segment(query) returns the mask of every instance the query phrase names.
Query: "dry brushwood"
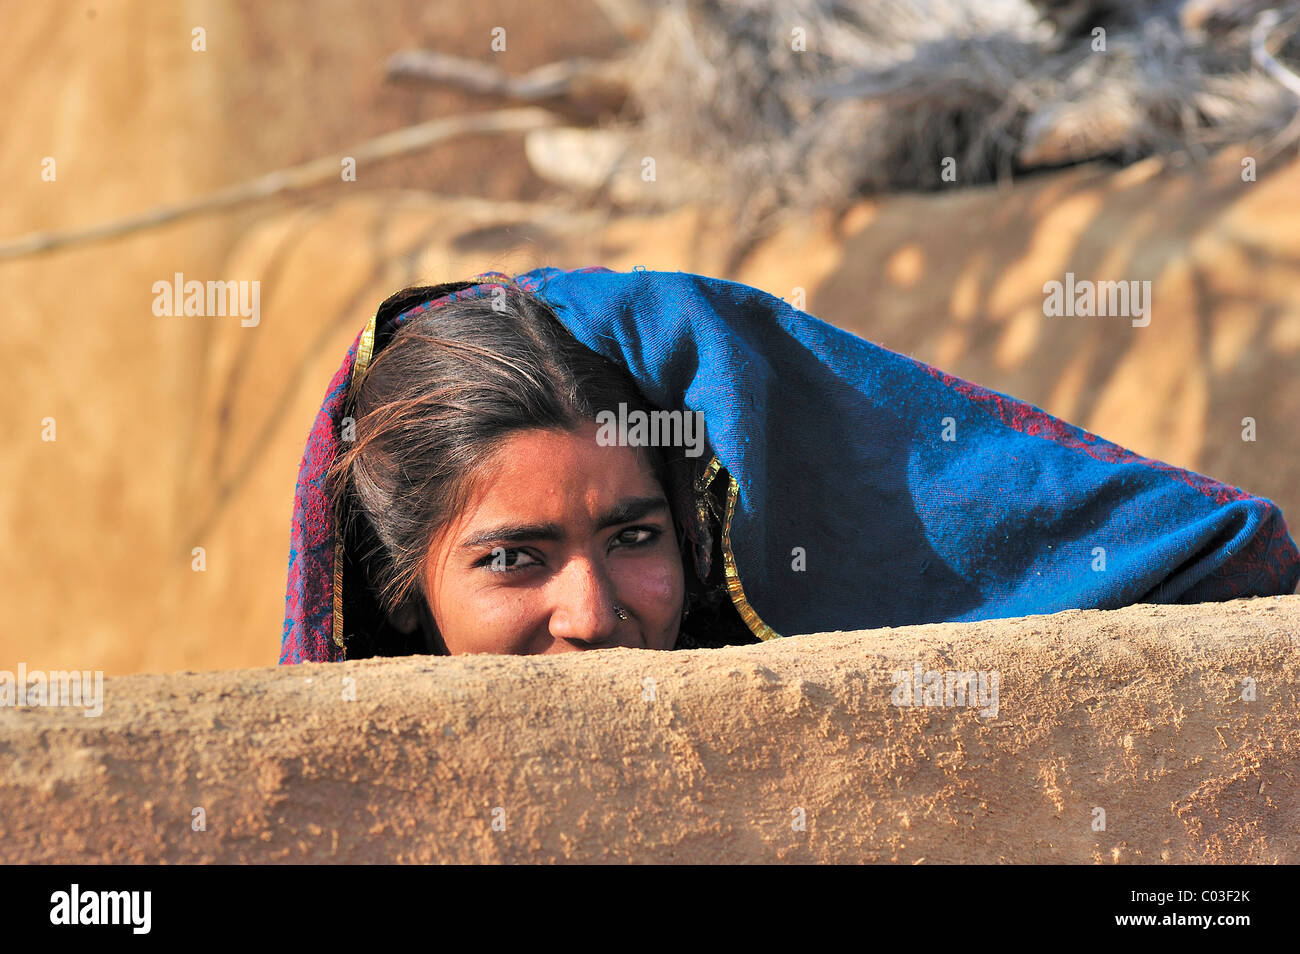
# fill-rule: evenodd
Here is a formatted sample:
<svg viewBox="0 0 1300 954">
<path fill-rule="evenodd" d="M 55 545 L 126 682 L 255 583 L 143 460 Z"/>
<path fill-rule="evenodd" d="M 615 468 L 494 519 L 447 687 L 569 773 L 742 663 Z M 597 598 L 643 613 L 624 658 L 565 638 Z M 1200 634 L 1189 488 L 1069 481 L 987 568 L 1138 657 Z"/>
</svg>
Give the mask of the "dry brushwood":
<svg viewBox="0 0 1300 954">
<path fill-rule="evenodd" d="M 403 53 L 390 64 L 390 74 L 537 104 L 574 116 L 578 108 L 594 114 L 583 130 L 542 130 L 529 136 L 529 157 L 539 174 L 562 186 L 626 203 L 665 207 L 692 200 L 735 205 L 742 244 L 756 237 L 777 215 L 819 207 L 841 208 L 868 193 L 982 184 L 1036 169 L 1099 159 L 1128 163 L 1156 154 L 1182 153 L 1201 159 L 1223 146 L 1264 138 L 1260 153 L 1271 155 L 1300 139 L 1299 82 L 1286 64 L 1299 23 L 1277 13 L 1298 6 L 1253 0 L 702 0 L 673 0 L 639 8 L 650 28 L 646 39 L 608 62 L 563 61 L 513 79 L 494 68 L 434 53 Z M 637 18 L 632 0 L 619 0 L 629 19 Z M 603 109 L 593 87 L 619 107 Z M 656 175 L 644 175 L 646 159 L 654 159 Z M 575 151 L 590 153 L 590 161 L 574 162 Z"/>
<path fill-rule="evenodd" d="M 1186 152 L 1198 157 L 1227 144 L 1277 132 L 1297 113 L 1283 64 L 1295 22 L 1275 20 L 1269 59 L 1252 68 L 1252 27 L 1266 4 L 1248 3 L 1254 16 L 1232 18 L 1223 2 L 1162 0 L 1130 3 L 1038 0 L 914 0 L 910 2 L 811 0 L 793 4 L 759 0 L 738 4 L 691 0 L 667 7 L 643 49 L 630 94 L 643 113 L 647 153 L 671 154 L 675 148 L 702 170 L 715 169 L 710 191 L 743 200 L 762 185 L 777 186 L 779 204 L 798 208 L 850 200 L 866 193 L 981 183 L 1038 167 L 1106 158 L 1128 163 L 1156 153 Z M 791 49 L 798 34 L 807 42 L 803 53 Z M 1104 49 L 1098 49 L 1094 25 L 1104 30 Z M 956 181 L 943 177 L 947 158 Z"/>
</svg>

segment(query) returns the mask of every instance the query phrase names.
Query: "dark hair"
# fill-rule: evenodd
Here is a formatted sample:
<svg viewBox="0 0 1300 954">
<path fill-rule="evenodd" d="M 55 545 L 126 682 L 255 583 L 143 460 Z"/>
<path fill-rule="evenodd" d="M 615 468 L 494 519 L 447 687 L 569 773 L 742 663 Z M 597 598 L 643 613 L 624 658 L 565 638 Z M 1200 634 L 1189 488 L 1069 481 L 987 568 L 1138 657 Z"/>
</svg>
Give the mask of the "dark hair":
<svg viewBox="0 0 1300 954">
<path fill-rule="evenodd" d="M 394 333 L 387 319 L 470 283 L 408 289 L 390 298 L 379 311 L 376 355 L 353 386 L 348 413 L 355 421 L 355 440 L 344 443 L 329 477 L 336 507 L 345 520 L 341 532 L 373 599 L 370 616 L 419 613 L 427 555 L 434 536 L 466 504 L 481 465 L 510 434 L 532 427 L 573 431 L 605 409 L 653 410 L 626 369 L 580 344 L 542 301 L 514 284 L 505 284 L 488 295 L 451 301 L 407 319 Z M 678 448 L 642 447 L 671 506 L 680 550 L 684 549 L 683 494 L 690 495 L 693 467 Z M 373 634 L 361 638 L 376 655 L 403 651 L 390 631 L 383 641 Z M 368 654 L 349 647 L 348 657 Z M 369 628 L 385 628 L 374 617 Z"/>
</svg>

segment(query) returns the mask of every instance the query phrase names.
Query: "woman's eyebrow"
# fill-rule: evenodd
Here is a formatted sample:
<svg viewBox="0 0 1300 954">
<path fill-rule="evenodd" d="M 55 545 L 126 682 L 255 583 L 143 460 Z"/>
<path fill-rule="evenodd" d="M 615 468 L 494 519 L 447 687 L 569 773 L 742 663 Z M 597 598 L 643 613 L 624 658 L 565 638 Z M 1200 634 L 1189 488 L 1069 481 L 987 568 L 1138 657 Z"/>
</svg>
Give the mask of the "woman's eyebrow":
<svg viewBox="0 0 1300 954">
<path fill-rule="evenodd" d="M 521 524 L 504 525 L 475 533 L 464 539 L 459 546 L 463 549 L 478 549 L 490 544 L 536 541 L 558 541 L 564 537 L 563 528 L 553 523 Z M 668 510 L 668 503 L 665 497 L 660 496 L 630 498 L 622 501 L 598 518 L 596 530 L 641 519 L 660 510 Z"/>
<path fill-rule="evenodd" d="M 502 543 L 514 543 L 538 540 L 557 541 L 563 537 L 562 529 L 557 524 L 533 524 L 531 525 L 505 525 L 476 533 L 464 539 L 460 545 L 464 549 L 478 549 L 489 544 Z"/>
<path fill-rule="evenodd" d="M 631 498 L 624 500 L 600 517 L 597 522 L 597 529 L 604 529 L 608 527 L 641 519 L 656 511 L 668 509 L 668 503 L 666 498 L 661 496 Z"/>
</svg>

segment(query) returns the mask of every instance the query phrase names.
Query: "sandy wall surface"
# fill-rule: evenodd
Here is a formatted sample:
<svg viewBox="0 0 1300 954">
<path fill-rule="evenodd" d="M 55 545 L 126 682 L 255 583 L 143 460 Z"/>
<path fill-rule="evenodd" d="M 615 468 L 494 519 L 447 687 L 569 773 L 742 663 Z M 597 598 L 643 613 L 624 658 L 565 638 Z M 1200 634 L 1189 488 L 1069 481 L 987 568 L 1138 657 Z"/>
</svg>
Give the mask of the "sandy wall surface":
<svg viewBox="0 0 1300 954">
<path fill-rule="evenodd" d="M 98 719 L 69 708 L 0 708 L 0 861 L 282 862 L 501 861 L 858 862 L 1300 862 L 1300 596 L 1187 606 L 1141 606 L 1004 620 L 798 637 L 753 647 L 666 653 L 618 649 L 550 657 L 411 658 L 217 672 L 110 677 Z M 896 706 L 894 672 L 982 670 L 999 678 L 996 716 L 965 706 Z"/>
</svg>

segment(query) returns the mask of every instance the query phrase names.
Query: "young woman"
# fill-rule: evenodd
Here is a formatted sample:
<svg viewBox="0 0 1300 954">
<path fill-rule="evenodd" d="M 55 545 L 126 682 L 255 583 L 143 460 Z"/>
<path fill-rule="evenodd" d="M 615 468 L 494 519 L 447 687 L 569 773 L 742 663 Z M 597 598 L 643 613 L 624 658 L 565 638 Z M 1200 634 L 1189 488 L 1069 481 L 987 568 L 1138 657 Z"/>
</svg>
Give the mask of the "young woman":
<svg viewBox="0 0 1300 954">
<path fill-rule="evenodd" d="M 543 268 L 515 277 L 490 272 L 469 282 L 408 289 L 384 302 L 337 372 L 307 444 L 296 501 L 281 663 L 417 653 L 548 653 L 617 646 L 654 649 L 718 646 L 802 633 L 1120 606 L 1136 602 L 1193 602 L 1293 592 L 1300 577 L 1300 557 L 1276 505 L 1206 477 L 1133 454 L 1029 405 L 970 384 L 825 324 L 754 288 L 689 273 Z"/>
</svg>

